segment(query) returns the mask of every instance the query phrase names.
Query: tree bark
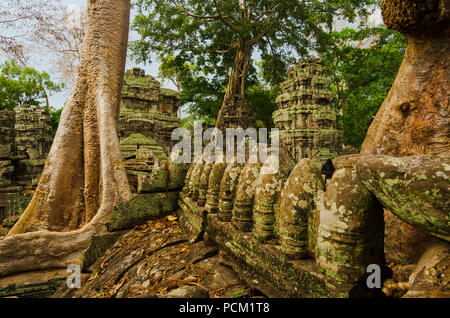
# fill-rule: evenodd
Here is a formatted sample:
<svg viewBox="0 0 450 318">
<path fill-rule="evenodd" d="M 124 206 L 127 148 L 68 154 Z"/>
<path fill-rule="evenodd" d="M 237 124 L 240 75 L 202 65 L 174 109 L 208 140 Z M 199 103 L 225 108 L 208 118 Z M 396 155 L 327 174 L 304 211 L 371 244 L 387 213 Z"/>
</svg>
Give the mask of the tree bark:
<svg viewBox="0 0 450 318">
<path fill-rule="evenodd" d="M 424 154 L 447 156 L 450 154 L 449 142 L 450 136 L 449 116 L 450 56 L 450 31 L 448 27 L 450 7 L 450 0 L 428 0 L 424 1 L 402 0 L 383 0 L 382 5 L 384 21 L 388 27 L 402 32 L 407 37 L 408 43 L 402 64 L 392 87 L 369 129 L 361 150 L 361 154 L 378 154 L 400 156 Z M 387 210 L 385 214 L 386 227 L 385 248 L 388 261 L 398 262 L 406 260 L 414 262 L 434 239 L 400 220 Z"/>
<path fill-rule="evenodd" d="M 220 129 L 229 128 L 241 128 L 245 129 L 253 125 L 251 117 L 252 113 L 248 107 L 245 98 L 245 88 L 246 80 L 251 60 L 253 46 L 253 42 L 251 40 L 241 39 L 235 58 L 233 67 L 229 79 L 223 103 L 216 122 L 216 127 Z"/>
<path fill-rule="evenodd" d="M 119 147 L 118 130 L 119 103 L 125 65 L 128 37 L 130 6 L 130 0 L 88 0 L 87 17 L 82 52 L 76 79 L 69 98 L 62 113 L 61 121 L 37 189 L 27 209 L 5 239 L 0 241 L 0 276 L 22 271 L 55 267 L 64 267 L 76 261 L 79 255 L 88 245 L 93 234 L 105 232 L 115 204 L 131 199 L 131 194 Z"/>
</svg>

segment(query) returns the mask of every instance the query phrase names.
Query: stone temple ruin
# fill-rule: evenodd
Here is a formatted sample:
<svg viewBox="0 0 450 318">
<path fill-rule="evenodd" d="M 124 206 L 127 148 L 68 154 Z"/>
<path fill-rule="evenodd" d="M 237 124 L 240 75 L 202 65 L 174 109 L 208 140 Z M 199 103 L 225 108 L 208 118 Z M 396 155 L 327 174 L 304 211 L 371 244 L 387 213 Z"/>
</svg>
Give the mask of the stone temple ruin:
<svg viewBox="0 0 450 318">
<path fill-rule="evenodd" d="M 138 68 L 134 68 L 125 73 L 119 119 L 120 145 L 132 190 L 139 193 L 152 192 L 151 188 L 146 182 L 151 175 L 155 162 L 159 165 L 167 161 L 167 156 L 173 143 L 171 136 L 173 129 L 181 126 L 181 122 L 177 115 L 180 104 L 179 94 L 169 89 L 161 88 L 159 82 L 151 76 L 145 75 L 145 71 Z M 26 207 L 39 180 L 52 142 L 50 120 L 50 116 L 46 113 L 44 108 L 35 106 L 19 106 L 12 111 L 6 110 L 0 111 L 0 224 L 2 220 L 22 213 Z"/>
<path fill-rule="evenodd" d="M 276 173 L 264 173 L 265 168 L 271 168 L 278 159 L 274 156 L 262 163 L 224 163 L 222 159 L 213 163 L 195 163 L 190 166 L 180 198 L 179 220 L 193 241 L 202 239 L 218 246 L 222 260 L 240 274 L 247 284 L 271 297 L 367 297 L 379 295 L 380 290 L 368 288 L 365 281 L 369 264 L 379 264 L 383 279 L 390 275 L 385 262 L 383 209 L 389 209 L 404 221 L 448 242 L 450 238 L 448 223 L 448 176 L 442 171 L 448 171 L 449 158 L 428 156 L 395 157 L 371 155 L 338 156 L 340 133 L 336 128 L 336 114 L 330 105 L 332 96 L 327 89 L 327 82 L 317 61 L 304 61 L 288 71 L 288 79 L 283 85 L 283 94 L 277 99 L 281 109 L 274 113 L 275 122 L 280 131 L 279 167 Z M 332 159 L 333 172 L 331 180 L 326 181 L 320 169 L 323 162 Z M 424 192 L 419 189 L 431 189 Z"/>
<path fill-rule="evenodd" d="M 46 158 L 52 142 L 50 121 L 50 117 L 42 107 L 30 106 L 23 106 L 17 107 L 12 111 L 6 110 L 0 111 L 0 218 L 0 222 L 6 218 L 22 213 L 31 198 L 32 191 L 36 186 L 45 164 Z"/>
<path fill-rule="evenodd" d="M 332 102 L 334 98 L 333 94 L 329 88 L 330 84 L 325 75 L 323 67 L 318 59 L 302 61 L 287 71 L 287 80 L 281 84 L 282 94 L 276 99 L 279 109 L 272 114 L 276 128 L 280 128 L 280 142 L 292 155 L 296 161 L 305 158 L 315 158 L 319 163 L 323 163 L 328 159 L 337 157 L 337 147 L 340 143 L 342 133 L 337 128 L 337 114 Z"/>
<path fill-rule="evenodd" d="M 160 83 L 150 75 L 145 75 L 144 69 L 134 68 L 125 72 L 124 79 L 124 84 L 122 90 L 122 95 L 119 119 L 119 124 L 120 138 L 123 139 L 128 137 L 133 134 L 142 134 L 155 140 L 155 143 L 167 150 L 174 144 L 171 140 L 172 131 L 176 128 L 180 127 L 180 121 L 177 115 L 180 105 L 180 98 L 178 92 L 160 87 Z"/>
<path fill-rule="evenodd" d="M 135 192 L 139 189 L 143 189 L 142 182 L 151 172 L 155 161 L 166 160 L 167 156 L 175 142 L 171 140 L 172 131 L 181 126 L 181 122 L 177 115 L 180 105 L 179 93 L 168 89 L 161 88 L 159 82 L 150 75 L 145 75 L 145 70 L 134 68 L 125 72 L 119 120 L 120 145 L 131 187 Z"/>
</svg>

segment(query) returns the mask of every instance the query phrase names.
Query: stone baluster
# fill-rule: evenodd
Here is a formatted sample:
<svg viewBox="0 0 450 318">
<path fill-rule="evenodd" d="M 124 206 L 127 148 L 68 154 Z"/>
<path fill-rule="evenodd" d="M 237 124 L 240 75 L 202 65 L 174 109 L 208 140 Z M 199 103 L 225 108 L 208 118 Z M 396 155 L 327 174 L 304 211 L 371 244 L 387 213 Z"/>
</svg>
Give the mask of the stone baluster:
<svg viewBox="0 0 450 318">
<path fill-rule="evenodd" d="M 203 163 L 197 163 L 197 164 L 193 171 L 191 179 L 192 181 L 192 185 L 191 196 L 190 196 L 193 202 L 197 202 L 199 193 L 199 186 L 200 180 L 203 170 L 205 163 L 201 162 Z"/>
<path fill-rule="evenodd" d="M 213 166 L 213 164 L 211 163 L 205 163 L 202 173 L 199 180 L 198 187 L 198 198 L 197 202 L 198 206 L 205 206 L 207 200 L 206 197 L 207 192 L 209 183 L 209 180 Z"/>
<path fill-rule="evenodd" d="M 218 217 L 220 221 L 227 222 L 231 221 L 234 202 L 236 191 L 243 168 L 244 165 L 239 163 L 233 163 L 228 165 L 224 172 L 220 187 L 220 193 L 219 204 Z"/>
<path fill-rule="evenodd" d="M 318 201 L 320 213 L 320 222 L 317 241 L 317 262 L 321 272 L 337 281 L 352 283 L 360 281 L 366 273 L 368 265 L 377 263 L 381 268 L 385 265 L 383 246 L 383 237 L 384 226 L 382 206 L 358 178 L 356 171 L 352 168 L 341 168 L 334 173 L 333 177 L 327 185 L 326 191 L 322 199 Z"/>
<path fill-rule="evenodd" d="M 298 163 L 290 175 L 281 193 L 280 216 L 280 230 L 281 246 L 282 252 L 288 256 L 296 259 L 308 257 L 315 257 L 316 240 L 319 223 L 319 213 L 316 202 L 325 189 L 324 182 L 315 162 L 309 159 L 302 159 Z"/>
<path fill-rule="evenodd" d="M 255 197 L 254 201 L 253 218 L 254 223 L 253 232 L 256 238 L 261 241 L 265 241 L 275 237 L 276 230 L 276 215 L 278 214 L 282 188 L 295 164 L 293 159 L 286 149 L 280 146 L 279 156 L 271 155 L 266 161 L 261 169 L 261 172 L 256 183 Z M 266 172 L 271 171 L 270 174 Z"/>
<path fill-rule="evenodd" d="M 233 226 L 237 229 L 241 231 L 247 232 L 251 231 L 253 224 L 253 207 L 256 188 L 256 182 L 259 176 L 261 168 L 261 164 L 259 161 L 255 163 L 247 162 L 242 172 L 236 191 L 236 196 L 234 204 L 232 220 L 231 221 Z"/>
<path fill-rule="evenodd" d="M 189 187 L 189 183 L 191 179 L 193 170 L 195 166 L 195 163 L 191 163 L 189 167 L 185 178 L 185 182 L 182 190 L 182 194 L 183 196 L 187 196 L 189 193 L 190 192 Z"/>
<path fill-rule="evenodd" d="M 208 184 L 208 189 L 206 195 L 206 202 L 205 206 L 206 210 L 210 213 L 217 213 L 219 204 L 220 193 L 220 189 L 221 181 L 227 165 L 225 162 L 225 156 L 221 154 L 218 158 L 212 168 L 209 179 Z"/>
</svg>

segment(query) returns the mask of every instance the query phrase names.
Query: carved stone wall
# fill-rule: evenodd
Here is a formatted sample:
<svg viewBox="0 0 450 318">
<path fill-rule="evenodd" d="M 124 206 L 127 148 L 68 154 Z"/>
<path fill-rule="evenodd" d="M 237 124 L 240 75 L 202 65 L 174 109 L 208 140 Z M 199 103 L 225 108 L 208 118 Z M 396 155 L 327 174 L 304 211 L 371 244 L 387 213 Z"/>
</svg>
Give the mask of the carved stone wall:
<svg viewBox="0 0 450 318">
<path fill-rule="evenodd" d="M 145 75 L 145 71 L 138 68 L 134 68 L 125 72 L 119 119 L 119 130 L 121 139 L 128 137 L 133 134 L 141 134 L 147 137 L 153 138 L 157 144 L 167 150 L 175 144 L 171 139 L 172 130 L 181 126 L 180 119 L 176 116 L 180 105 L 180 100 L 179 93 L 169 89 L 164 89 L 156 79 L 149 75 Z"/>
<path fill-rule="evenodd" d="M 368 265 L 377 264 L 380 268 L 382 281 L 389 275 L 384 255 L 384 234 L 383 208 L 388 209 L 407 222 L 426 231 L 444 242 L 450 242 L 450 227 L 448 223 L 449 197 L 448 158 L 436 156 L 393 157 L 372 155 L 368 156 L 359 155 L 343 156 L 334 159 L 333 164 L 336 169 L 330 181 L 325 181 L 314 160 L 306 158 L 295 164 L 288 151 L 281 146 L 277 173 L 267 174 L 276 161 L 276 156 L 272 156 L 261 166 L 248 162 L 244 165 L 235 163 L 200 163 L 192 164 L 187 174 L 179 203 L 181 208 L 178 212 L 180 223 L 193 241 L 203 239 L 218 246 L 223 261 L 239 273 L 246 283 L 270 297 L 334 297 L 381 296 L 381 289 L 369 289 L 366 283 Z M 203 196 L 206 191 L 206 204 Z"/>
<path fill-rule="evenodd" d="M 18 157 L 17 166 L 17 170 L 15 175 L 17 185 L 26 186 L 30 184 L 36 186 L 45 164 L 46 158 L 52 143 L 50 120 L 50 116 L 43 107 L 35 106 L 21 106 L 15 108 L 16 116 L 15 127 L 15 143 L 16 153 Z"/>
<path fill-rule="evenodd" d="M 12 111 L 4 110 L 0 112 L 0 220 L 22 213 L 31 198 L 31 194 L 30 190 L 34 189 L 38 182 L 44 166 L 46 158 L 52 142 L 50 121 L 50 117 L 42 107 L 24 105 L 16 108 Z"/>
<path fill-rule="evenodd" d="M 324 163 L 327 159 L 337 157 L 337 147 L 340 143 L 341 133 L 337 128 L 337 114 L 332 104 L 333 94 L 329 88 L 330 84 L 325 75 L 323 67 L 318 59 L 304 60 L 287 71 L 287 80 L 281 84 L 282 94 L 276 99 L 279 109 L 273 113 L 275 126 L 280 129 L 280 142 L 292 155 L 297 162 L 303 158 L 317 159 L 320 163 Z"/>
<path fill-rule="evenodd" d="M 142 182 L 150 176 L 155 165 L 166 162 L 172 146 L 177 142 L 171 140 L 172 131 L 181 126 L 181 122 L 177 115 L 180 104 L 179 93 L 169 89 L 164 89 L 156 79 L 149 75 L 145 75 L 145 71 L 139 68 L 134 68 L 125 72 L 119 119 L 120 146 L 125 163 L 128 178 L 133 192 L 138 192 L 143 189 Z"/>
</svg>

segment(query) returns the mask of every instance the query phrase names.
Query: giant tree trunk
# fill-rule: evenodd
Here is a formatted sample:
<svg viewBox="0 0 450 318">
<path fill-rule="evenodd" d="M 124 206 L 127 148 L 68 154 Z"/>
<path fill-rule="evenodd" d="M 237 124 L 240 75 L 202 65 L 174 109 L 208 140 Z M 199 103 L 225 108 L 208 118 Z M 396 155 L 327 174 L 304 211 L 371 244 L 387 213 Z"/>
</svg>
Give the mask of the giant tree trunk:
<svg viewBox="0 0 450 318">
<path fill-rule="evenodd" d="M 252 126 L 251 110 L 248 108 L 245 97 L 245 84 L 251 60 L 253 42 L 245 39 L 241 39 L 235 58 L 234 64 L 230 75 L 224 100 L 216 122 L 216 127 L 220 129 L 229 128 L 241 128 L 245 129 Z"/>
<path fill-rule="evenodd" d="M 382 154 L 398 156 L 421 154 L 429 154 L 446 156 L 450 154 L 449 140 L 450 133 L 449 117 L 450 59 L 450 35 L 449 20 L 450 0 L 428 0 L 424 1 L 402 0 L 384 0 L 382 4 L 383 16 L 386 25 L 401 32 L 407 36 L 408 44 L 402 64 L 392 87 L 369 129 L 361 150 L 362 154 Z M 406 260 L 414 262 L 432 242 L 432 238 L 400 220 L 390 212 L 386 211 L 385 249 L 388 261 L 398 262 Z"/>
<path fill-rule="evenodd" d="M 119 147 L 118 130 L 118 117 L 120 96 L 126 57 L 129 24 L 130 0 L 88 0 L 87 15 L 82 52 L 77 76 L 69 98 L 62 113 L 61 121 L 38 186 L 34 196 L 25 212 L 6 238 L 0 241 L 0 276 L 16 272 L 53 267 L 64 267 L 76 261 L 80 254 L 87 246 L 93 234 L 104 232 L 109 221 L 115 204 L 131 199 L 131 195 Z"/>
</svg>

